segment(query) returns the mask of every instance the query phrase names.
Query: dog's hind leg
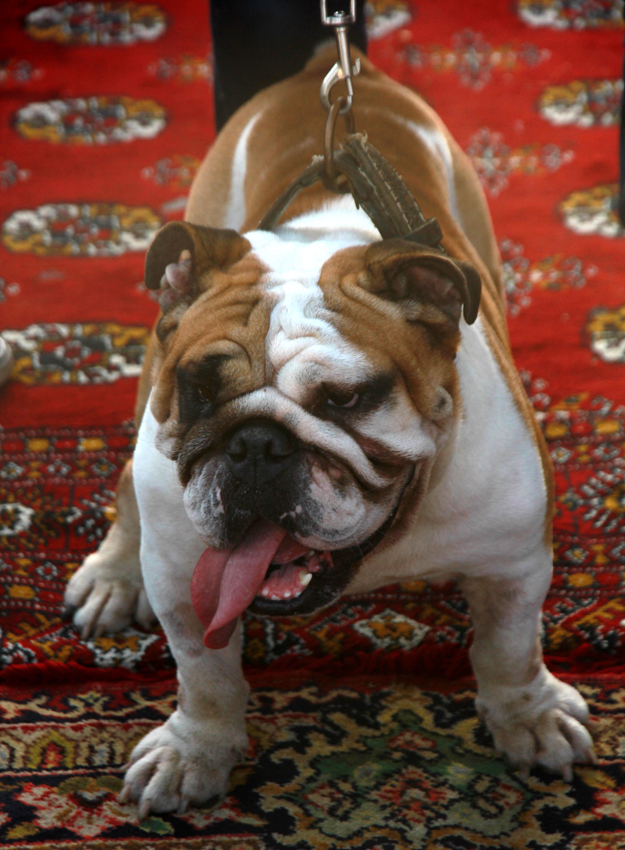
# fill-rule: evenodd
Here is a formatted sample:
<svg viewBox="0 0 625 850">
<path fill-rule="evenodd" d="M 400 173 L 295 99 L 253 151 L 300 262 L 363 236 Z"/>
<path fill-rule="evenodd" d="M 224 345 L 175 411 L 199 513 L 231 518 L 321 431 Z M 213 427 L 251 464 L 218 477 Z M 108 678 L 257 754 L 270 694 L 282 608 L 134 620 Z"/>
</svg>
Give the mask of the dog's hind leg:
<svg viewBox="0 0 625 850">
<path fill-rule="evenodd" d="M 134 618 L 141 626 L 149 627 L 155 620 L 144 590 L 140 562 L 140 522 L 133 482 L 132 459 L 126 463 L 119 481 L 116 497 L 116 519 L 98 550 L 86 558 L 82 565 L 71 579 L 65 592 L 66 618 L 72 618 L 83 639 L 109 632 L 115 632 L 129 625 Z"/>
<path fill-rule="evenodd" d="M 133 462 L 131 458 L 124 466 L 118 484 L 116 495 L 116 517 L 104 540 L 96 552 L 88 556 L 70 581 L 65 593 L 65 618 L 72 619 L 84 639 L 123 629 L 134 620 L 141 626 L 149 627 L 156 621 L 144 591 L 140 560 L 140 521 L 133 481 Z M 138 429 L 143 417 L 151 389 L 151 375 L 157 340 L 153 331 L 149 339 L 139 384 L 135 410 L 135 420 Z"/>
</svg>

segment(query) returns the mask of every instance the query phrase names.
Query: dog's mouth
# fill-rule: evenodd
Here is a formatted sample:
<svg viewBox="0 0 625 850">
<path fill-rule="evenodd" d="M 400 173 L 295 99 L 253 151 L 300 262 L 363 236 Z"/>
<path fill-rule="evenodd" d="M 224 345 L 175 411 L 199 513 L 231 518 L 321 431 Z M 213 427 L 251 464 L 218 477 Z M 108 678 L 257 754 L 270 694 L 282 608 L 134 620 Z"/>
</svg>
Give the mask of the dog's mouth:
<svg viewBox="0 0 625 850">
<path fill-rule="evenodd" d="M 309 613 L 332 601 L 347 586 L 354 564 L 375 547 L 392 521 L 390 516 L 382 527 L 361 544 L 337 550 L 315 550 L 298 542 L 279 526 L 264 520 L 255 522 L 238 545 L 230 550 L 206 549 L 196 565 L 191 584 L 191 597 L 195 611 L 205 629 L 204 642 L 209 649 L 221 649 L 227 645 L 236 627 L 238 618 L 248 607 L 255 613 L 270 615 Z"/>
<path fill-rule="evenodd" d="M 331 568 L 333 564 L 331 551 L 320 551 L 304 547 L 292 538 L 286 537 L 276 553 L 268 568 L 266 575 L 257 595 L 270 602 L 284 602 L 291 599 L 297 599 L 306 589 L 315 574 Z"/>
</svg>

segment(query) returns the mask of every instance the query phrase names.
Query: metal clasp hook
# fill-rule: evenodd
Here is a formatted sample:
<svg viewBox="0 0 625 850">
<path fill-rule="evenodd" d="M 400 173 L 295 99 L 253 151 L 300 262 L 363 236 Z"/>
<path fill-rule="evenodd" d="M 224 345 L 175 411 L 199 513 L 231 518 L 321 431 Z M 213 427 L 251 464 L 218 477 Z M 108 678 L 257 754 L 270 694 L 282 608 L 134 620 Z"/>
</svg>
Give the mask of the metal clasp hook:
<svg viewBox="0 0 625 850">
<path fill-rule="evenodd" d="M 323 25 L 333 26 L 337 43 L 338 60 L 323 80 L 320 91 L 320 99 L 325 109 L 329 112 L 332 106 L 330 99 L 330 91 L 336 82 L 343 79 L 346 81 L 347 94 L 345 98 L 346 104 L 340 109 L 340 114 L 344 115 L 352 109 L 354 91 L 352 77 L 360 73 L 360 59 L 356 60 L 352 67 L 348 36 L 348 26 L 356 21 L 356 0 L 350 0 L 350 13 L 341 11 L 328 16 L 327 7 L 327 0 L 321 0 L 321 18 Z"/>
</svg>

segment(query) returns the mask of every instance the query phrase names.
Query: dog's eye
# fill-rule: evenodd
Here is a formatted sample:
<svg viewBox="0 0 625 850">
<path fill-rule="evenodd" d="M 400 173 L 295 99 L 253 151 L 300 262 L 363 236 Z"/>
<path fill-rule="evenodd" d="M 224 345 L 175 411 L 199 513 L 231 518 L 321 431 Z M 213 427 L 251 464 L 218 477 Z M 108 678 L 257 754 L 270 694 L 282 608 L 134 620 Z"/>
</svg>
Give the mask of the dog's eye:
<svg viewBox="0 0 625 850">
<path fill-rule="evenodd" d="M 199 385 L 195 388 L 197 393 L 204 402 L 213 403 L 214 399 L 215 393 L 213 388 L 207 385 Z"/>
<path fill-rule="evenodd" d="M 358 393 L 347 392 L 343 393 L 333 389 L 329 391 L 326 387 L 327 406 L 344 409 L 356 407 L 360 397 Z"/>
</svg>

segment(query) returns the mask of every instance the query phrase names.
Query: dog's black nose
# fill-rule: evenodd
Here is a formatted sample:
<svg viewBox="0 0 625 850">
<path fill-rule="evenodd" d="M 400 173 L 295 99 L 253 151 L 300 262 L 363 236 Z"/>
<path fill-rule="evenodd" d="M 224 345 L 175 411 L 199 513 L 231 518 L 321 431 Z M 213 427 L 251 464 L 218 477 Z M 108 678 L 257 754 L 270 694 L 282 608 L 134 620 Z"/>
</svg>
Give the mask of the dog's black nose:
<svg viewBox="0 0 625 850">
<path fill-rule="evenodd" d="M 297 450 L 297 441 L 290 433 L 271 420 L 256 420 L 240 427 L 231 436 L 226 447 L 226 453 L 229 458 L 233 474 L 241 481 L 255 487 L 261 486 L 277 477 Z"/>
</svg>

